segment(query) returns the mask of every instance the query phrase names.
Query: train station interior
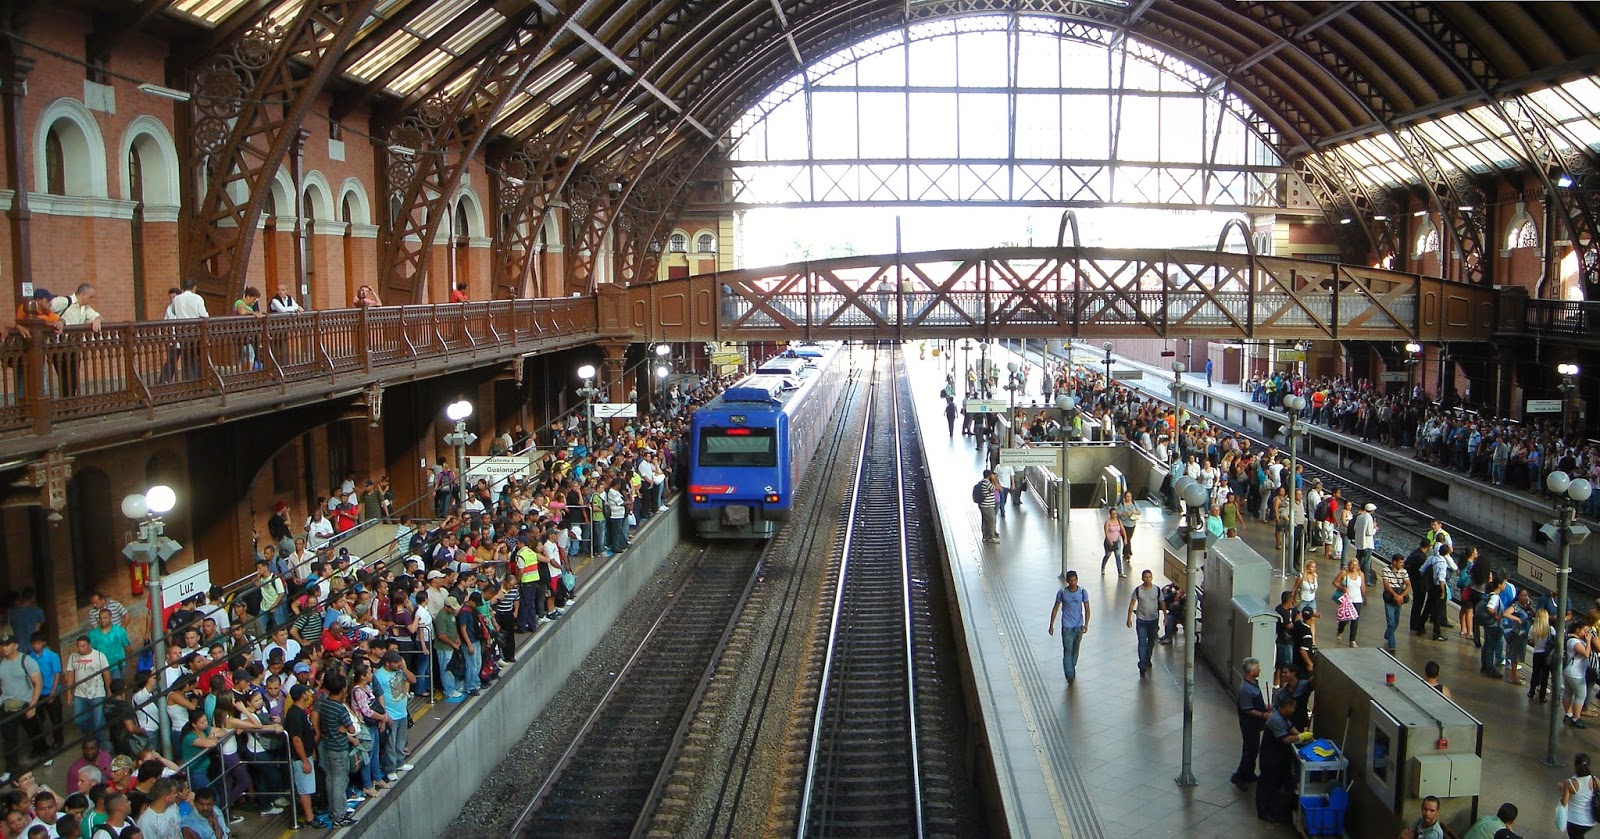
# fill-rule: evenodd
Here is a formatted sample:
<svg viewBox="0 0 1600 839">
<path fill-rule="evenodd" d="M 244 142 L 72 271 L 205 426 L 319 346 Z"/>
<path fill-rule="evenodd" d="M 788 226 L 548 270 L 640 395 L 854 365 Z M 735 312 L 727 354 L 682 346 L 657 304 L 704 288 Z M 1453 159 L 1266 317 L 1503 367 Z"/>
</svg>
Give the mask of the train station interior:
<svg viewBox="0 0 1600 839">
<path fill-rule="evenodd" d="M 269 662 L 270 623 L 294 623 L 294 650 L 325 672 L 315 617 L 359 643 L 396 637 L 390 586 L 414 580 L 413 619 L 440 569 L 529 582 L 494 510 L 506 481 L 529 486 L 514 523 L 566 545 L 541 619 L 495 638 L 496 606 L 483 604 L 484 644 L 525 663 L 479 661 L 491 682 L 459 705 L 438 655 L 406 629 L 402 670 L 423 679 L 403 705 L 410 746 L 386 744 L 348 824 L 321 792 L 303 815 L 284 752 L 238 774 L 284 791 L 217 803 L 234 836 L 276 836 L 304 821 L 346 835 L 434 836 L 472 824 L 524 836 L 584 747 L 518 745 L 547 704 L 594 721 L 614 673 L 604 656 L 650 635 L 632 603 L 681 595 L 690 553 L 708 550 L 688 511 L 731 487 L 695 488 L 692 410 L 799 344 L 839 346 L 850 376 L 818 451 L 793 477 L 795 502 L 833 503 L 816 474 L 847 432 L 869 436 L 865 396 L 903 387 L 926 480 L 917 481 L 938 626 L 960 661 L 948 690 L 972 798 L 957 815 L 917 806 L 917 833 L 1062 837 L 1400 835 L 1435 794 L 1445 836 L 1460 837 L 1507 801 L 1519 807 L 1518 836 L 1544 836 L 1575 753 L 1600 750 L 1599 725 L 1483 675 L 1488 656 L 1457 628 L 1383 644 L 1384 609 L 1370 588 L 1358 646 L 1334 647 L 1336 562 L 1323 559 L 1315 738 L 1340 754 L 1279 824 L 1263 818 L 1254 790 L 1236 783 L 1242 662 L 1267 646 L 1267 699 L 1277 681 L 1262 623 L 1293 580 L 1270 522 L 1204 545 L 1205 623 L 1228 641 L 1160 644 L 1147 678 L 1125 612 L 1138 580 L 1096 572 L 1113 482 L 1146 511 L 1130 562 L 1161 586 L 1188 584 L 1190 526 L 1174 485 L 1176 440 L 1039 446 L 1087 453 L 1060 467 L 1010 431 L 1128 421 L 1126 406 L 1163 404 L 1175 431 L 1252 440 L 1374 509 L 1380 554 L 1408 553 L 1441 526 L 1534 602 L 1563 590 L 1579 625 L 1600 601 L 1600 496 L 1600 212 L 1600 6 L 1591 3 L 1283 2 L 1200 0 L 936 0 L 718 3 L 682 0 L 14 0 L 0 21 L 0 425 L 1 793 L 77 792 L 79 743 L 117 727 L 106 753 L 128 749 L 112 707 L 175 709 L 161 655 L 223 647 L 183 683 L 201 694 Z M 677 730 L 634 835 L 824 832 L 788 758 L 752 771 L 770 822 L 668 814 L 701 747 L 704 721 Z M 1096 618 L 1070 686 L 1045 619 L 1068 566 L 1081 573 Z M 145 738 L 192 787 L 225 780 L 237 755 L 185 747 L 176 716 Z M 994 464 L 1019 477 L 996 546 L 967 490 Z M 620 532 L 581 479 L 636 461 Z M 846 534 L 807 532 L 798 511 L 770 542 L 798 556 L 840 550 Z M 1000 420 L 1008 459 L 947 424 L 946 406 Z M 75 680 L 28 690 L 34 632 Z M 1335 786 L 1349 799 L 1339 830 L 1307 826 Z M 113 653 L 99 669 L 73 670 L 79 636 Z M 213 636 L 172 631 L 174 615 L 218 618 Z M 281 618 L 261 598 L 268 579 L 285 585 Z M 126 631 L 126 645 L 94 633 L 104 612 Z M 694 703 L 748 706 L 711 688 L 693 691 Z M 750 509 L 791 499 L 768 485 Z M 1422 680 L 1437 662 L 1450 700 Z"/>
</svg>

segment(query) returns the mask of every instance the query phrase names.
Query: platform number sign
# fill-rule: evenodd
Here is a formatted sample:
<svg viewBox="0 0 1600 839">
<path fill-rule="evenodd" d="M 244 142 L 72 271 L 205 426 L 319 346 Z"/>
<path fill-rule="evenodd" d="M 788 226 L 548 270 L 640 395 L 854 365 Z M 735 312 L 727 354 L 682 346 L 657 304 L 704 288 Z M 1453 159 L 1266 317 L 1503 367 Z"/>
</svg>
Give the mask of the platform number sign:
<svg viewBox="0 0 1600 839">
<path fill-rule="evenodd" d="M 730 415 L 730 421 L 737 424 L 745 424 L 747 421 L 747 415 Z"/>
</svg>

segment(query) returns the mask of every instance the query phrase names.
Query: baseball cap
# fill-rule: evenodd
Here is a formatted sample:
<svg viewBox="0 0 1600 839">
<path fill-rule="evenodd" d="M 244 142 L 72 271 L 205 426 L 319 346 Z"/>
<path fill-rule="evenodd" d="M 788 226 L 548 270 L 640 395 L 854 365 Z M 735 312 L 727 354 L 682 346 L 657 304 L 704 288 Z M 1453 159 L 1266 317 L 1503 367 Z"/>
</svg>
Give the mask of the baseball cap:
<svg viewBox="0 0 1600 839">
<path fill-rule="evenodd" d="M 444 607 L 452 609 L 460 609 L 460 602 L 455 596 L 448 596 L 444 602 Z"/>
<path fill-rule="evenodd" d="M 428 572 L 426 576 L 427 580 L 441 579 L 446 576 L 442 570 L 435 569 Z"/>
<path fill-rule="evenodd" d="M 307 673 L 311 672 L 311 666 L 306 661 L 302 661 L 295 664 L 292 672 L 296 674 L 303 673 Z"/>
<path fill-rule="evenodd" d="M 1318 614 L 1315 608 L 1311 606 L 1305 606 L 1300 611 L 1301 616 L 1304 618 L 1308 618 L 1316 616 Z"/>
<path fill-rule="evenodd" d="M 1365 504 L 1363 509 L 1367 512 L 1375 512 L 1376 508 L 1375 504 L 1369 502 Z"/>
<path fill-rule="evenodd" d="M 112 771 L 119 771 L 130 772 L 135 769 L 135 762 L 132 757 L 125 755 L 119 755 L 114 757 L 111 763 L 111 767 Z"/>
</svg>

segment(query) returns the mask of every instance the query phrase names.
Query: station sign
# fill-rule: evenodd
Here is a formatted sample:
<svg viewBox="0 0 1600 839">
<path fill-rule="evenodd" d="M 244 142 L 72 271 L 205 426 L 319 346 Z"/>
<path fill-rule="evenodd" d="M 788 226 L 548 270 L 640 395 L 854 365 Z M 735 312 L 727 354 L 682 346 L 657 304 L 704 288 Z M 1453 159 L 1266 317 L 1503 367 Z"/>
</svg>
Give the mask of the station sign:
<svg viewBox="0 0 1600 839">
<path fill-rule="evenodd" d="M 1527 401 L 1526 413 L 1532 414 L 1537 413 L 1560 413 L 1562 410 L 1562 400 L 1558 399 L 1531 399 Z"/>
<path fill-rule="evenodd" d="M 597 419 L 633 418 L 637 416 L 637 406 L 633 403 L 591 403 L 592 416 Z"/>
<path fill-rule="evenodd" d="M 988 414 L 1005 413 L 1008 409 L 1008 400 L 994 399 L 968 399 L 965 403 L 965 409 L 968 414 Z"/>
<path fill-rule="evenodd" d="M 1048 467 L 1059 467 L 1061 459 L 1061 447 L 1043 448 L 1022 448 L 1001 448 L 999 455 L 999 463 L 1006 466 L 1019 467 L 1037 466 Z"/>
<path fill-rule="evenodd" d="M 523 455 L 507 455 L 484 457 L 467 456 L 465 476 L 474 481 L 481 478 L 487 480 L 495 491 L 499 490 L 508 479 L 526 477 L 541 458 Z"/>
<path fill-rule="evenodd" d="M 1114 369 L 1112 374 L 1114 379 L 1118 381 L 1129 381 L 1142 380 L 1144 375 L 1143 370 L 1131 369 L 1118 370 Z"/>
<path fill-rule="evenodd" d="M 722 366 L 728 365 L 738 365 L 744 362 L 743 354 L 738 352 L 717 352 L 710 355 L 710 364 Z"/>
<path fill-rule="evenodd" d="M 165 576 L 161 580 L 162 622 L 166 626 L 172 615 L 184 601 L 198 595 L 206 595 L 212 586 L 209 571 L 209 560 L 202 560 Z"/>
<path fill-rule="evenodd" d="M 1520 546 L 1516 551 L 1517 561 L 1516 565 L 1518 575 L 1532 582 L 1535 586 L 1551 591 L 1556 591 L 1560 571 L 1556 564 Z"/>
<path fill-rule="evenodd" d="M 1387 371 L 1381 374 L 1381 380 L 1385 382 L 1407 383 L 1410 379 L 1410 374 L 1406 371 Z"/>
<path fill-rule="evenodd" d="M 1306 353 L 1302 350 L 1285 349 L 1277 351 L 1277 358 L 1279 362 L 1304 362 L 1306 359 Z"/>
</svg>

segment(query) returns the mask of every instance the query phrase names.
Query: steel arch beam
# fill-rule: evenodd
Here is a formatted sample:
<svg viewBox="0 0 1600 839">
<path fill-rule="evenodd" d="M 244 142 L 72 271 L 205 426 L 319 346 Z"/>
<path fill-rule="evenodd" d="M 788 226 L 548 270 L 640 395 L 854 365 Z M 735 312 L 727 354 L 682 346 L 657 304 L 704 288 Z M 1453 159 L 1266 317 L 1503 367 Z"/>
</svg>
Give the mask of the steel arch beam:
<svg viewBox="0 0 1600 839">
<path fill-rule="evenodd" d="M 338 58 L 379 0 L 308 0 L 289 24 L 279 27 L 264 19 L 243 32 L 223 53 L 204 60 L 191 70 L 192 97 L 183 136 L 189 162 L 204 164 L 204 193 L 186 231 L 186 268 L 216 309 L 235 298 L 244 286 L 249 252 L 272 181 L 299 134 L 303 120 L 330 77 Z"/>
<path fill-rule="evenodd" d="M 465 169 L 482 146 L 493 125 L 493 117 L 524 82 L 550 40 L 566 27 L 569 17 L 546 14 L 538 5 L 525 13 L 520 25 L 477 68 L 470 82 L 452 98 L 438 95 L 426 100 L 388 132 L 389 145 L 377 149 L 385 196 L 380 218 L 383 241 L 380 282 L 394 303 L 416 301 L 427 272 L 427 257 Z M 392 201 L 400 201 L 396 210 L 390 211 Z"/>
</svg>

